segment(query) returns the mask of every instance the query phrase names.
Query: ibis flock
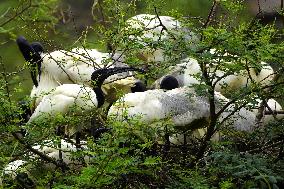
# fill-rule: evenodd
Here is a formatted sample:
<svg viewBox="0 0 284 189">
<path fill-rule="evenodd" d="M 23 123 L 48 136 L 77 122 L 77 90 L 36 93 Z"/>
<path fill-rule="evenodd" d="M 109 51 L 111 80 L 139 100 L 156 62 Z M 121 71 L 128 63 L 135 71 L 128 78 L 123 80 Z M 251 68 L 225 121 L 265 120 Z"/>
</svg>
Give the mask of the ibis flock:
<svg viewBox="0 0 284 189">
<path fill-rule="evenodd" d="M 147 71 L 140 68 L 128 66 L 123 60 L 124 56 L 117 54 L 100 52 L 95 49 L 75 48 L 70 51 L 62 50 L 47 52 L 40 42 L 30 42 L 21 36 L 15 40 L 26 62 L 30 64 L 31 77 L 34 85 L 30 94 L 31 102 L 30 109 L 31 114 L 24 127 L 29 135 L 29 126 L 46 116 L 53 117 L 59 114 L 67 115 L 72 110 L 73 115 L 83 115 L 95 110 L 104 109 L 108 119 L 124 122 L 130 119 L 139 117 L 140 121 L 148 125 L 157 121 L 170 120 L 176 129 L 184 128 L 188 129 L 197 128 L 194 124 L 204 128 L 210 119 L 210 102 L 208 96 L 204 96 L 197 92 L 193 86 L 204 83 L 201 66 L 197 60 L 191 57 L 185 57 L 168 69 L 169 71 L 159 78 L 150 87 L 136 77 L 137 72 L 142 74 Z M 218 116 L 218 122 L 233 129 L 250 132 L 258 125 L 258 109 L 262 103 L 263 99 L 257 99 L 253 109 L 244 106 L 240 107 L 235 103 L 229 103 L 231 99 L 224 96 L 228 88 L 232 91 L 238 91 L 247 86 L 257 83 L 264 86 L 269 84 L 274 79 L 274 72 L 268 63 L 261 62 L 261 68 L 258 72 L 253 68 L 249 68 L 244 71 L 226 75 L 225 71 L 216 69 L 217 60 L 210 68 L 209 76 L 213 77 L 212 81 L 216 83 L 214 97 L 217 112 L 225 106 L 228 107 Z M 135 41 L 144 47 L 137 53 L 140 59 L 148 64 L 169 61 L 164 55 L 164 50 L 158 48 L 152 49 L 145 43 L 149 41 L 154 42 L 174 40 L 173 36 L 187 33 L 182 37 L 189 42 L 191 48 L 195 48 L 199 39 L 197 35 L 182 25 L 182 23 L 172 17 L 141 14 L 128 19 L 126 30 L 134 29 L 143 32 L 140 36 L 130 35 L 128 40 Z M 59 150 L 47 140 L 45 146 L 34 145 L 33 148 L 59 161 Z M 63 161 L 68 164 L 72 161 L 69 156 L 72 151 L 76 151 L 76 147 L 62 138 L 60 148 L 63 152 Z M 21 160 L 17 160 L 9 163 L 3 171 L 5 175 L 10 175 L 15 178 L 17 169 L 27 162 Z M 81 132 L 88 123 L 82 123 L 82 127 L 70 128 L 65 128 L 64 136 L 69 138 Z M 275 99 L 266 99 L 266 110 L 278 111 L 283 109 Z M 171 135 L 170 141 L 176 144 L 180 143 L 181 135 Z M 264 115 L 262 121 L 264 125 L 273 119 L 273 115 Z M 212 48 L 209 53 L 213 55 L 220 53 Z M 85 141 L 76 140 L 81 146 Z M 234 64 L 229 61 L 223 64 Z M 280 114 L 275 117 L 281 118 Z M 229 56 L 228 53 L 222 56 Z M 197 120 L 202 120 L 199 124 Z"/>
</svg>

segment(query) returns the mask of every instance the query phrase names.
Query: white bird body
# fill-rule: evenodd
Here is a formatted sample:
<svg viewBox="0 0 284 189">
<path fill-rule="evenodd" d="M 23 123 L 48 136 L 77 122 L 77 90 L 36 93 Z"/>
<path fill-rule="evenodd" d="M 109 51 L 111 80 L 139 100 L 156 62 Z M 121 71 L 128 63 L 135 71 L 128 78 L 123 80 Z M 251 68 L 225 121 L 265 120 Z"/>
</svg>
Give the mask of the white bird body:
<svg viewBox="0 0 284 189">
<path fill-rule="evenodd" d="M 110 61 L 112 62 L 106 62 L 110 57 L 110 53 L 102 53 L 94 49 L 87 49 L 75 48 L 70 52 L 62 50 L 56 51 L 49 53 L 41 54 L 42 58 L 41 71 L 40 77 L 38 76 L 39 83 L 37 88 L 34 86 L 31 92 L 30 97 L 35 100 L 33 107 L 37 107 L 41 101 L 43 96 L 47 95 L 49 93 L 55 88 L 63 84 L 81 84 L 90 87 L 92 84 L 90 79 L 93 72 L 97 69 L 103 67 L 110 67 L 122 66 L 126 67 L 126 65 L 121 63 Z M 132 76 L 132 72 L 125 72 L 123 73 L 115 74 L 106 79 L 102 88 L 107 97 L 107 101 L 112 102 L 116 92 L 112 89 L 120 89 L 125 92 L 129 92 L 130 90 L 138 80 Z"/>
<path fill-rule="evenodd" d="M 7 175 L 11 177 L 13 179 L 15 179 L 17 175 L 17 172 L 20 171 L 21 167 L 22 166 L 26 163 L 27 163 L 26 161 L 22 160 L 16 160 L 12 162 L 11 162 L 3 169 L 2 173 L 2 177 Z M 2 183 L 2 178 L 1 180 L 1 185 Z"/>
<path fill-rule="evenodd" d="M 28 123 L 30 123 L 42 116 L 49 116 L 53 117 L 57 114 L 63 114 L 63 115 L 68 113 L 72 110 L 78 115 L 83 115 L 84 113 L 88 113 L 95 109 L 98 105 L 97 97 L 95 93 L 92 88 L 88 87 L 84 87 L 83 85 L 73 84 L 63 84 L 55 88 L 42 98 L 41 102 L 37 106 L 29 120 Z M 70 136 L 74 134 L 77 130 L 77 128 L 66 128 L 66 134 Z M 85 123 L 82 123 L 82 125 L 89 126 Z"/>
<path fill-rule="evenodd" d="M 144 14 L 140 14 L 135 16 L 134 16 L 127 20 L 127 22 L 130 26 L 130 27 L 138 29 L 143 29 L 143 34 L 140 38 L 150 38 L 154 41 L 158 41 L 159 39 L 164 40 L 164 39 L 168 39 L 168 32 L 164 30 L 163 29 L 157 16 L 156 15 Z M 160 19 L 164 26 L 169 30 L 174 30 L 182 28 L 180 22 L 169 16 L 159 16 Z M 145 30 L 145 29 L 149 29 L 150 30 Z"/>
<path fill-rule="evenodd" d="M 85 87 L 81 85 L 75 84 L 64 84 L 57 87 L 53 90 L 48 95 L 44 96 L 42 100 L 37 107 L 34 112 L 30 119 L 30 121 L 31 121 L 40 114 L 45 113 L 50 113 L 55 114 L 59 112 L 62 113 L 67 113 L 67 112 L 72 105 L 77 106 L 81 108 L 85 108 L 87 110 L 91 109 L 93 107 L 98 105 L 97 102 L 96 94 L 93 90 L 93 89 L 89 87 Z"/>
<path fill-rule="evenodd" d="M 173 121 L 177 126 L 186 124 L 197 118 L 203 117 L 203 114 L 196 114 L 197 117 L 193 117 L 187 110 L 191 108 L 193 110 L 198 111 L 195 106 L 188 102 L 191 100 L 187 98 L 185 93 L 180 93 L 179 94 L 177 90 L 173 90 L 166 92 L 157 88 L 156 90 L 150 90 L 143 92 L 130 93 L 125 95 L 122 100 L 121 98 L 121 103 L 117 102 L 111 107 L 109 111 L 109 115 L 113 114 L 116 115 L 121 116 L 125 109 L 124 104 L 127 108 L 127 114 L 129 117 L 136 116 L 142 116 L 140 120 L 149 123 L 158 120 L 164 119 L 170 116 L 173 116 Z M 188 116 L 189 118 L 188 122 L 184 123 L 179 120 L 184 116 Z M 193 99 L 194 102 L 197 99 Z"/>
<path fill-rule="evenodd" d="M 34 85 L 32 89 L 30 94 L 30 98 L 33 100 L 33 104 L 32 105 L 33 109 L 36 108 L 41 101 L 43 97 L 44 96 L 48 94 L 49 92 L 55 88 L 60 85 L 51 75 L 45 72 L 42 72 L 41 76 L 42 76 L 37 87 Z"/>
<path fill-rule="evenodd" d="M 234 73 L 229 75 L 225 77 L 223 76 L 225 76 L 226 72 L 222 70 L 217 69 L 215 74 L 216 74 L 217 79 L 219 77 L 224 77 L 224 78 L 219 81 L 216 86 L 215 90 L 221 92 L 225 92 L 224 88 L 225 89 L 228 86 L 230 89 L 237 90 L 244 87 L 248 86 L 253 82 L 255 82 L 263 86 L 268 85 L 274 78 L 274 72 L 271 66 L 269 65 L 265 62 L 261 61 L 259 64 L 261 69 L 260 69 L 259 73 L 257 73 L 255 68 L 250 66 L 248 62 L 248 68 L 245 68 L 245 62 L 241 61 L 242 62 L 237 61 L 239 57 L 237 55 L 233 55 L 228 53 L 220 54 L 219 53 L 216 49 L 210 49 L 210 53 L 217 56 L 224 57 L 230 56 L 234 58 L 235 58 L 236 62 L 231 62 L 222 60 L 222 58 L 217 58 L 212 60 L 212 64 L 214 65 L 211 69 L 210 67 L 210 72 L 214 72 L 215 66 L 217 66 L 222 63 L 222 65 L 229 67 L 235 64 L 236 66 L 240 66 L 240 62 L 242 64 L 243 70 L 242 70 L 238 73 Z"/>
<path fill-rule="evenodd" d="M 32 147 L 34 149 L 57 161 L 59 161 L 60 160 L 59 155 L 59 149 L 61 152 L 63 162 L 67 164 L 68 166 L 72 166 L 75 168 L 74 166 L 78 165 L 79 161 L 75 160 L 72 157 L 72 152 L 75 152 L 79 149 L 73 144 L 68 142 L 63 139 L 61 139 L 61 144 L 60 148 L 56 147 L 58 145 L 53 143 L 49 140 L 44 141 L 44 145 L 36 145 Z M 22 172 L 28 172 L 28 170 L 26 170 L 24 166 L 27 162 L 28 161 L 20 160 L 16 160 L 12 162 L 11 162 L 7 165 L 5 167 L 2 172 L 2 177 L 5 176 L 10 176 L 14 180 L 17 175 L 17 173 Z M 54 169 L 55 167 L 56 166 L 50 163 L 46 163 L 45 162 L 44 167 L 48 169 Z M 32 159 L 38 158 L 38 156 L 30 153 L 27 155 Z M 89 162 L 91 157 L 85 155 L 84 159 L 85 163 Z M 87 148 L 83 145 L 87 143 L 85 141 L 81 141 L 82 146 L 81 150 L 83 150 Z"/>
<path fill-rule="evenodd" d="M 130 93 L 125 95 L 110 108 L 108 116 L 121 121 L 125 119 L 124 114 L 129 118 L 134 117 L 142 118 L 140 120 L 146 123 L 151 123 L 157 120 L 158 121 L 168 118 L 172 120 L 174 126 L 180 127 L 181 126 L 185 127 L 192 123 L 192 122 L 203 118 L 208 120 L 210 114 L 209 109 L 209 103 L 207 97 L 198 96 L 193 88 L 183 87 L 167 91 L 166 92 L 160 89 L 150 90 L 143 92 Z M 240 130 L 250 131 L 253 129 L 255 121 L 255 115 L 251 112 L 243 108 L 235 114 L 236 120 L 230 118 L 229 120 L 233 121 L 232 124 L 227 121 L 233 128 Z M 215 97 L 218 111 L 224 103 L 230 101 L 219 93 L 215 93 Z M 227 111 L 222 114 L 219 119 L 220 122 L 234 110 L 234 104 L 228 107 Z M 236 114 L 239 114 L 244 117 L 240 117 Z"/>
<path fill-rule="evenodd" d="M 155 15 L 145 14 L 141 14 L 132 17 L 127 20 L 127 25 L 126 30 L 131 30 L 140 31 L 141 35 L 138 34 L 137 36 L 131 35 L 129 37 L 130 40 L 134 40 L 145 46 L 140 50 L 140 56 L 142 56 L 142 59 L 148 62 L 156 62 L 165 61 L 164 51 L 159 48 L 152 48 L 148 46 L 146 41 L 150 41 L 150 43 L 154 43 L 171 40 L 174 40 L 174 38 L 179 36 L 184 35 L 185 40 L 191 41 L 191 43 L 198 41 L 196 34 L 186 29 L 179 21 L 172 17 L 168 16 L 159 16 L 159 18 Z M 164 29 L 163 26 L 167 28 L 168 29 Z M 162 27 L 161 22 L 163 25 Z"/>
<path fill-rule="evenodd" d="M 282 106 L 274 99 L 268 99 L 266 103 L 267 103 L 267 104 L 271 110 L 276 112 L 277 111 L 283 111 Z M 272 115 L 264 115 L 261 121 L 262 121 L 264 126 L 268 124 L 270 121 L 275 120 L 274 116 Z M 252 110 L 256 116 L 259 114 L 259 109 L 262 104 L 262 100 L 260 99 L 256 99 L 257 103 L 258 102 L 257 106 L 253 109 Z M 281 119 L 284 118 L 284 115 L 282 114 L 277 114 L 275 115 L 277 119 Z M 268 112 L 270 112 L 270 110 L 266 107 L 265 106 L 265 111 Z"/>
<path fill-rule="evenodd" d="M 186 58 L 181 61 L 181 63 L 174 66 L 170 68 L 170 72 L 166 75 L 171 75 L 175 77 L 178 81 L 180 87 L 185 86 L 191 86 L 195 84 L 199 84 L 201 83 L 200 79 L 202 72 L 199 64 L 197 60 L 192 58 Z M 241 88 L 245 87 L 251 84 L 251 80 L 249 78 L 247 71 L 241 71 L 240 73 L 236 73 L 225 77 L 218 82 L 215 88 L 216 91 L 223 93 L 227 91 L 226 88 L 228 87 L 233 90 L 237 90 Z M 252 78 L 255 82 L 259 83 L 263 86 L 268 85 L 272 81 L 274 77 L 274 73 L 272 68 L 266 62 L 261 62 L 262 68 L 260 73 L 256 74 L 254 69 L 250 67 L 249 71 Z M 224 76 L 225 72 L 220 70 L 216 70 L 215 74 L 216 79 L 212 80 L 215 81 L 219 77 Z M 159 89 L 160 83 L 165 76 L 164 76 L 155 81 L 154 87 Z M 212 75 L 215 68 L 213 67 L 209 69 Z M 229 61 L 228 64 L 232 64 Z"/>
<path fill-rule="evenodd" d="M 90 86 L 90 78 L 95 69 L 104 67 L 107 65 L 103 65 L 103 60 L 109 58 L 109 54 L 100 52 L 95 49 L 86 49 L 75 48 L 69 52 L 64 50 L 54 51 L 50 53 L 46 53 L 41 55 L 43 57 L 42 62 L 42 69 L 54 77 L 55 80 L 62 84 L 74 83 L 79 84 L 85 84 Z"/>
<path fill-rule="evenodd" d="M 46 140 L 48 141 L 44 141 L 44 145 L 39 145 L 33 146 L 33 148 L 46 155 L 50 157 L 56 159 L 54 160 L 58 160 L 60 159 L 59 154 L 59 150 L 61 150 L 61 153 L 63 162 L 69 165 L 76 163 L 72 157 L 72 152 L 76 152 L 78 149 L 75 145 L 62 139 L 61 138 L 60 148 L 57 147 L 57 144 L 52 143 L 52 141 Z M 80 141 L 81 146 L 80 150 L 86 150 L 86 141 Z M 87 157 L 84 157 L 85 162 L 89 162 L 90 158 L 90 157 L 85 156 Z M 52 166 L 50 165 L 49 165 L 50 167 Z"/>
<path fill-rule="evenodd" d="M 45 95 L 34 111 L 29 120 L 28 123 L 29 124 L 40 118 L 46 119 L 47 117 L 54 118 L 58 114 L 66 115 L 65 114 L 76 116 L 84 115 L 84 117 L 89 118 L 87 115 L 92 111 L 94 111 L 99 108 L 104 104 L 105 100 L 105 96 L 102 91 L 101 87 L 104 81 L 110 76 L 114 74 L 130 71 L 141 71 L 140 69 L 121 67 L 114 68 L 104 68 L 94 71 L 89 79 L 94 81 L 92 88 L 77 84 L 63 84 L 58 86 L 49 92 L 49 94 Z M 72 136 L 74 134 L 79 131 L 80 132 L 82 128 L 90 126 L 90 119 L 85 120 L 74 126 L 67 125 L 65 132 L 68 136 Z"/>
<path fill-rule="evenodd" d="M 89 59 L 79 54 L 79 52 L 84 50 L 77 49 L 74 49 L 70 52 L 62 50 L 49 53 L 41 54 L 42 58 L 41 71 L 41 75 L 37 77 L 38 82 L 39 80 L 38 87 L 34 86 L 31 92 L 30 97 L 35 100 L 34 107 L 36 108 L 39 104 L 44 96 L 51 92 L 55 88 L 63 84 L 73 84 L 71 83 L 85 84 L 90 87 L 91 83 L 91 75 L 95 69 L 91 64 L 90 61 L 91 58 L 95 59 L 92 61 L 97 61 L 100 63 L 103 55 L 96 50 L 95 49 L 91 50 L 87 50 L 89 56 L 93 56 Z M 78 54 L 76 52 L 78 50 Z"/>
</svg>

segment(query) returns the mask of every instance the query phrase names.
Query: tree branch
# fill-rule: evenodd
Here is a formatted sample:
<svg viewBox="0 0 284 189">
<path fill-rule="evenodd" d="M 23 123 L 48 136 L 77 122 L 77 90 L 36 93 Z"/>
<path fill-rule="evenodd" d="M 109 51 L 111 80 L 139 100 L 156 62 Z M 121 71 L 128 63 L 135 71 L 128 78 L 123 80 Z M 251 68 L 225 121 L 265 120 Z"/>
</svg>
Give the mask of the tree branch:
<svg viewBox="0 0 284 189">
<path fill-rule="evenodd" d="M 16 132 L 13 132 L 12 134 L 17 141 L 30 151 L 35 154 L 39 156 L 41 159 L 50 163 L 52 163 L 63 170 L 67 170 L 69 169 L 66 163 L 64 162 L 59 162 L 43 153 L 35 149 L 30 145 L 26 142 L 20 134 Z"/>
<path fill-rule="evenodd" d="M 10 96 L 11 98 L 9 87 L 9 83 L 8 81 L 6 69 L 4 64 L 2 60 L 2 56 L 0 56 L 0 64 L 2 68 L 3 72 L 2 71 L 3 78 L 5 82 L 6 95 L 8 99 L 10 106 L 11 104 L 11 100 Z"/>
<path fill-rule="evenodd" d="M 218 0 L 214 0 L 213 4 L 212 5 L 209 13 L 207 17 L 207 19 L 203 26 L 204 28 L 208 27 L 212 20 L 212 19 L 215 15 L 219 0 L 218 2 Z"/>
<path fill-rule="evenodd" d="M 4 22 L 0 24 L 0 27 L 2 27 L 7 24 L 9 23 L 17 17 L 21 15 L 25 12 L 30 8 L 32 7 L 32 0 L 29 0 L 29 2 L 27 6 L 23 8 L 20 12 L 17 13 L 10 18 Z"/>
</svg>

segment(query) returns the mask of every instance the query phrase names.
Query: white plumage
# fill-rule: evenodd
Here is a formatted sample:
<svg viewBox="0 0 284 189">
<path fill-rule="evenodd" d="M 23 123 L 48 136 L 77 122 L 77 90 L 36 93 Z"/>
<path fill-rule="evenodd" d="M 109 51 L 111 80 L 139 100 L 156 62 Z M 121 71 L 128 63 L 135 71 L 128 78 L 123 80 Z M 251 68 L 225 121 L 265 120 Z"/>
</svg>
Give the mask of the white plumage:
<svg viewBox="0 0 284 189">
<path fill-rule="evenodd" d="M 282 106 L 274 99 L 268 99 L 266 102 L 270 109 L 275 112 L 279 111 L 283 111 Z M 270 114 L 268 115 L 264 115 L 261 121 L 262 121 L 263 125 L 267 125 L 270 121 L 275 120 L 274 116 Z M 256 116 L 260 113 L 259 111 L 260 107 L 262 104 L 262 100 L 258 99 L 255 100 L 258 102 L 258 103 L 254 109 L 252 109 L 252 110 Z M 275 115 L 277 119 L 281 119 L 284 118 L 284 114 L 277 114 Z M 265 105 L 265 112 L 270 112 L 270 111 Z"/>
<path fill-rule="evenodd" d="M 56 146 L 59 144 L 54 144 L 53 142 L 48 140 L 46 141 L 44 141 L 44 145 L 37 145 L 32 147 L 40 152 L 45 154 L 50 157 L 55 159 L 56 160 L 60 160 L 59 155 L 59 151 L 61 151 L 62 159 L 65 164 L 73 166 L 77 164 L 76 163 L 78 164 L 78 162 L 72 158 L 72 152 L 76 152 L 78 149 L 75 145 L 63 139 L 61 139 L 60 144 L 60 148 Z M 86 150 L 86 141 L 80 141 L 80 146 L 79 150 Z M 89 162 L 90 158 L 91 157 L 85 156 L 87 157 L 84 157 L 85 162 Z M 48 167 L 52 167 L 52 165 L 47 165 Z"/>
<path fill-rule="evenodd" d="M 109 116 L 122 121 L 126 118 L 137 117 L 141 118 L 141 121 L 147 123 L 151 123 L 157 120 L 159 121 L 168 118 L 170 118 L 175 126 L 182 126 L 183 127 L 188 126 L 195 120 L 202 119 L 208 120 L 210 114 L 209 111 L 209 103 L 207 97 L 198 96 L 192 88 L 184 87 L 166 91 L 166 92 L 160 89 L 152 90 L 147 91 L 127 94 L 113 105 L 110 109 L 108 115 Z M 247 131 L 251 131 L 255 124 L 255 114 L 243 108 L 242 108 L 233 115 L 226 123 L 238 130 Z M 218 111 L 229 100 L 219 93 L 215 92 L 215 97 Z M 235 109 L 235 104 L 229 106 L 225 112 L 221 114 L 219 120 L 220 122 Z M 128 117 L 124 117 L 125 114 Z"/>
<path fill-rule="evenodd" d="M 61 50 L 62 51 L 55 51 L 49 54 L 43 55 L 42 72 L 40 79 L 39 86 L 33 89 L 31 93 L 31 97 L 37 97 L 43 94 L 44 95 L 52 89 L 57 86 L 63 84 L 73 83 L 78 84 L 83 84 L 87 86 L 91 86 L 91 82 L 90 78 L 93 71 L 99 68 L 106 67 L 113 67 L 121 64 L 111 62 L 109 63 L 105 62 L 110 58 L 110 53 L 101 53 L 94 49 L 89 50 L 81 49 L 76 48 L 69 52 Z M 115 88 L 118 89 L 129 92 L 131 87 L 133 87 L 138 80 L 133 77 L 124 78 L 131 75 L 130 73 L 124 73 L 122 74 L 117 74 L 108 78 L 105 82 L 110 84 L 106 85 L 102 85 L 102 89 L 107 96 L 114 96 L 115 92 L 110 90 Z M 37 105 L 41 100 L 41 98 L 36 98 Z M 53 82 L 51 78 L 54 78 Z M 49 84 L 45 84 L 48 82 Z"/>
<path fill-rule="evenodd" d="M 114 74 L 130 71 L 139 71 L 139 69 L 122 67 L 117 67 L 115 68 L 109 68 L 99 69 L 93 72 L 90 80 L 93 80 L 93 88 L 87 87 L 77 84 L 65 84 L 58 86 L 48 94 L 44 96 L 39 104 L 36 108 L 29 120 L 28 123 L 31 123 L 35 120 L 43 116 L 48 116 L 53 117 L 57 114 L 63 114 L 63 115 L 72 111 L 73 115 L 84 115 L 93 110 L 95 110 L 103 105 L 105 101 L 105 97 L 101 88 L 104 81 L 110 76 Z M 75 128 L 67 128 L 66 135 L 72 136 L 76 132 L 81 130 L 85 126 L 90 125 L 83 122 Z"/>
<path fill-rule="evenodd" d="M 67 164 L 68 166 L 72 166 L 74 169 L 79 163 L 79 161 L 75 160 L 72 156 L 72 152 L 76 152 L 78 150 L 75 145 L 66 141 L 62 139 L 61 138 L 60 148 L 56 147 L 58 145 L 51 142 L 53 141 L 47 140 L 42 143 L 45 145 L 36 145 L 32 147 L 34 149 L 57 161 L 59 161 L 60 160 L 59 155 L 59 151 L 61 151 L 62 158 L 63 162 Z M 22 172 L 27 172 L 29 171 L 24 168 L 24 166 L 27 162 L 28 161 L 20 160 L 16 160 L 12 162 L 11 162 L 7 165 L 5 167 L 2 172 L 2 179 L 4 175 L 5 176 L 9 176 L 14 180 L 17 175 L 17 173 Z M 44 167 L 50 169 L 54 169 L 55 167 L 56 166 L 50 163 L 43 163 Z M 84 145 L 87 143 L 85 141 L 81 141 L 81 146 L 80 150 L 83 150 L 87 148 Z M 29 158 L 33 159 L 38 158 L 38 156 L 33 154 L 29 153 Z M 85 155 L 84 160 L 87 164 L 89 162 L 91 157 Z"/>
<path fill-rule="evenodd" d="M 91 86 L 91 74 L 97 69 L 105 67 L 127 67 L 127 65 L 120 62 L 119 58 L 112 60 L 111 54 L 99 52 L 95 49 L 88 49 L 76 48 L 71 50 L 70 52 L 63 50 L 54 51 L 49 53 L 43 53 L 43 46 L 37 47 L 37 48 L 28 43 L 26 39 L 20 36 L 17 41 L 18 45 L 26 60 L 35 65 L 36 64 L 40 72 L 37 77 L 32 80 L 37 80 L 39 86 L 34 86 L 31 92 L 31 98 L 35 100 L 33 107 L 37 107 L 43 96 L 47 94 L 56 87 L 63 84 L 82 84 L 87 86 Z M 133 77 L 128 77 L 133 74 L 130 72 L 126 72 L 110 76 L 105 82 L 106 86 L 102 88 L 106 95 L 113 97 L 116 91 L 109 89 L 120 89 L 123 91 L 129 92 L 138 80 Z M 110 97 L 106 100 L 114 101 Z"/>
<path fill-rule="evenodd" d="M 7 175 L 9 176 L 13 179 L 15 179 L 16 175 L 17 177 L 17 172 L 20 171 L 21 166 L 22 166 L 27 162 L 23 160 L 16 160 L 12 162 L 11 162 L 3 169 L 2 174 L 2 178 L 5 174 L 5 176 Z"/>
<path fill-rule="evenodd" d="M 173 41 L 174 39 L 182 36 L 189 44 L 193 47 L 196 42 L 198 41 L 198 37 L 191 31 L 185 28 L 179 21 L 172 17 L 168 16 L 159 16 L 159 18 L 155 15 L 145 14 L 142 14 L 131 17 L 126 23 L 127 25 L 126 30 L 135 31 L 139 35 L 129 35 L 129 39 L 145 46 L 139 51 L 140 55 L 139 56 L 144 60 L 148 62 L 154 62 L 165 61 L 164 51 L 160 48 L 153 48 L 148 44 L 169 41 L 169 40 Z M 166 29 L 162 27 L 166 27 Z"/>
<path fill-rule="evenodd" d="M 170 68 L 170 72 L 166 75 L 172 75 L 178 80 L 179 86 L 191 86 L 195 84 L 200 84 L 202 74 L 200 66 L 197 60 L 192 58 L 186 58 L 181 61 L 181 63 L 174 66 Z M 216 85 L 215 90 L 224 94 L 228 89 L 237 90 L 243 87 L 250 85 L 252 81 L 249 78 L 248 72 L 244 70 L 239 73 L 235 73 L 227 76 L 220 80 Z M 267 85 L 273 80 L 274 76 L 274 72 L 272 68 L 266 62 L 261 62 L 262 70 L 257 74 L 256 73 L 254 68 L 249 68 L 249 73 L 254 82 L 261 84 L 263 86 Z M 226 72 L 220 70 L 216 70 L 214 82 L 219 77 L 223 77 Z M 165 75 L 153 83 L 155 88 L 159 88 L 160 84 Z M 208 70 L 211 72 L 210 76 L 213 76 L 215 67 L 213 67 Z M 231 64 L 229 61 L 227 64 Z"/>
<path fill-rule="evenodd" d="M 46 116 L 53 117 L 57 114 L 65 114 L 72 110 L 77 114 L 81 115 L 86 114 L 90 112 L 95 109 L 98 105 L 97 97 L 95 93 L 92 88 L 88 87 L 84 87 L 83 85 L 71 84 L 64 84 L 59 86 L 54 89 L 48 94 L 43 97 L 41 101 L 36 108 L 29 120 L 28 123 L 30 123 L 42 116 Z M 67 128 L 66 134 L 70 136 L 74 134 L 77 130 L 77 128 Z M 90 125 L 84 122 L 81 124 L 86 126 Z"/>
</svg>

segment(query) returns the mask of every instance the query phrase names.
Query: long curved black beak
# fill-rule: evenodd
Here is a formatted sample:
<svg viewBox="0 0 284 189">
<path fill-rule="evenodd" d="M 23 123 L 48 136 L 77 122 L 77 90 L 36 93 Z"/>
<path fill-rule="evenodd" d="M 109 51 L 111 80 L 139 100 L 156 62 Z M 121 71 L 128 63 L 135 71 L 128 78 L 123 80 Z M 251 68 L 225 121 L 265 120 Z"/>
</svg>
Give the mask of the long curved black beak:
<svg viewBox="0 0 284 189">
<path fill-rule="evenodd" d="M 141 73 L 145 73 L 146 72 L 142 69 L 129 67 L 115 67 L 113 68 L 104 68 L 96 70 L 92 73 L 91 80 L 95 82 L 95 86 L 97 87 L 101 87 L 103 83 L 109 76 L 119 73 L 130 71 L 136 71 Z"/>
<path fill-rule="evenodd" d="M 94 83 L 93 82 L 94 87 L 93 89 L 95 92 L 97 96 L 98 103 L 98 107 L 100 107 L 104 104 L 105 98 L 102 90 L 101 87 L 103 83 L 108 77 L 117 73 L 120 73 L 130 71 L 136 71 L 144 73 L 144 70 L 135 68 L 127 67 L 117 67 L 113 68 L 104 68 L 96 70 L 92 73 L 91 79 Z"/>
<path fill-rule="evenodd" d="M 38 86 L 38 82 L 36 78 L 37 76 L 36 71 L 38 71 L 39 76 L 40 75 L 41 65 L 41 59 L 40 52 L 43 52 L 43 48 L 40 43 L 36 42 L 29 44 L 29 43 L 23 36 L 19 36 L 16 41 L 19 48 L 19 49 L 27 62 L 29 62 L 31 65 L 31 75 L 33 82 L 36 87 Z M 37 66 L 37 69 L 36 68 Z"/>
</svg>

